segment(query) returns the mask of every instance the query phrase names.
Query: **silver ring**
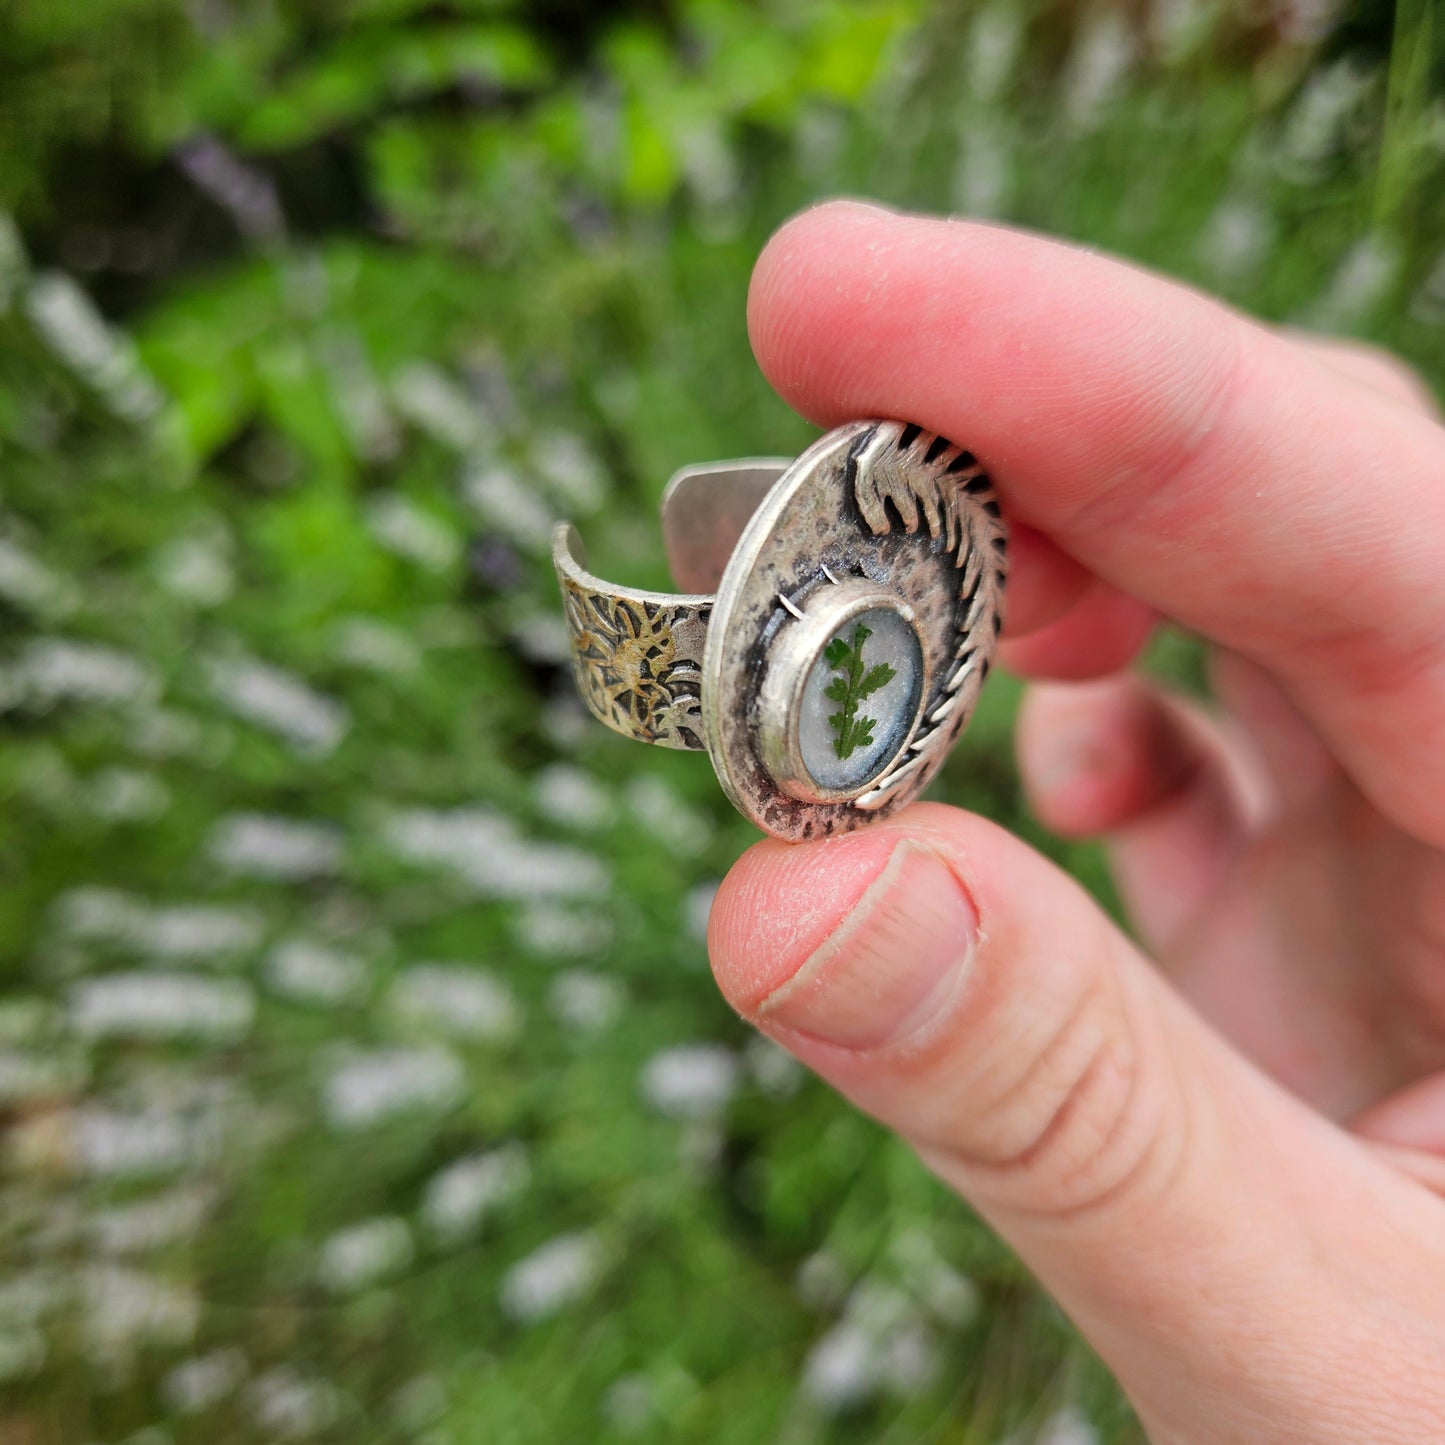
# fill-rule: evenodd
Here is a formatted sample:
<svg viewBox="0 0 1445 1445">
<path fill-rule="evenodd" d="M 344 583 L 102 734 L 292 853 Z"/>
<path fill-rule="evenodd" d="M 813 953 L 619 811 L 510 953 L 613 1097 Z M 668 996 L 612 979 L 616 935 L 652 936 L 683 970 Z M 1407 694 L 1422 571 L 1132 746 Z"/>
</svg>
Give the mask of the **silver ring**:
<svg viewBox="0 0 1445 1445">
<path fill-rule="evenodd" d="M 617 587 L 589 573 L 576 528 L 562 522 L 554 534 L 554 561 L 564 597 L 579 691 L 593 715 L 623 735 L 665 746 L 706 750 L 727 796 L 757 827 L 793 842 L 849 831 L 904 806 L 931 780 L 970 717 L 992 661 L 1002 622 L 1007 563 L 1006 530 L 989 481 L 972 454 L 916 425 L 861 420 L 832 430 L 795 460 L 755 459 L 684 468 L 671 479 L 662 499 L 662 528 L 671 570 L 682 595 Z"/>
</svg>

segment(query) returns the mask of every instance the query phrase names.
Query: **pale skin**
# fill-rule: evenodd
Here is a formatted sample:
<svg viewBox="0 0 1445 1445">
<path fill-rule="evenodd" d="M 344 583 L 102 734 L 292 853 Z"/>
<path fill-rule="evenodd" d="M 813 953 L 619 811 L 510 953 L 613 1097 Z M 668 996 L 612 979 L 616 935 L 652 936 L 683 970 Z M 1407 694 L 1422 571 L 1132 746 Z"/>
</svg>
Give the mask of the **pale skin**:
<svg viewBox="0 0 1445 1445">
<path fill-rule="evenodd" d="M 1110 1365 L 1160 1445 L 1437 1445 L 1445 1436 L 1445 428 L 1425 386 L 1397 360 L 1363 347 L 1273 331 L 1190 290 L 1117 262 L 1014 231 L 835 202 L 789 222 L 757 262 L 748 319 L 758 361 L 783 398 L 821 426 L 868 416 L 907 418 L 970 447 L 993 475 L 1015 534 L 1003 663 L 1033 679 L 1018 725 L 1018 758 L 1033 808 L 1059 832 L 1104 837 L 1135 934 L 1127 937 L 1071 879 L 994 824 L 952 808 L 923 804 L 844 839 L 794 846 L 764 840 L 742 857 L 721 888 L 709 928 L 714 971 L 732 1005 L 861 1107 L 895 1130 L 1011 1243 Z M 1161 617 L 1213 643 L 1217 709 L 1176 698 L 1126 670 Z"/>
</svg>

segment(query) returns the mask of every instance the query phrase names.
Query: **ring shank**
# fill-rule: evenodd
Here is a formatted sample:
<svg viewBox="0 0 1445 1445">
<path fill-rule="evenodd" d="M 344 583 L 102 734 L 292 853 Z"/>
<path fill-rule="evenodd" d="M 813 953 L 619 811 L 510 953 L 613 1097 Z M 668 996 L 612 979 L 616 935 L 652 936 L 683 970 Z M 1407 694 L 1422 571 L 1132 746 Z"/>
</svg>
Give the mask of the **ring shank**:
<svg viewBox="0 0 1445 1445">
<path fill-rule="evenodd" d="M 662 499 L 663 530 L 671 571 L 685 593 L 670 594 L 617 586 L 588 571 L 580 536 L 569 523 L 560 523 L 553 534 L 553 559 L 564 597 L 575 675 L 581 695 L 592 714 L 613 730 L 640 741 L 678 749 L 705 750 L 701 717 L 701 667 L 717 582 L 749 518 L 788 465 L 785 460 L 753 459 L 684 468 L 671 479 Z"/>
</svg>

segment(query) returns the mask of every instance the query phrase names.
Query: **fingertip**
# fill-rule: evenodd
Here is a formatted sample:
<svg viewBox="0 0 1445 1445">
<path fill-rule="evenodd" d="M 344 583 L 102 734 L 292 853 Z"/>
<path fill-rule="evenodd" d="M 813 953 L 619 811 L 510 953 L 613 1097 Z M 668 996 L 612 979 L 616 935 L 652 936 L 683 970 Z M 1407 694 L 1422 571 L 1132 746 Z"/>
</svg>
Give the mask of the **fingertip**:
<svg viewBox="0 0 1445 1445">
<path fill-rule="evenodd" d="M 1064 552 L 1045 534 L 1024 524 L 1010 521 L 1008 602 L 1004 636 L 1012 642 L 1052 625 L 1065 616 L 1091 592 L 1095 579 L 1081 564 Z"/>
<path fill-rule="evenodd" d="M 820 203 L 787 219 L 770 237 L 754 266 L 747 301 L 747 324 L 753 352 L 766 378 L 782 398 L 803 415 L 824 426 L 872 413 L 873 409 L 856 392 L 844 370 L 850 347 L 836 345 L 837 336 L 855 330 L 859 276 L 881 265 L 888 231 L 900 220 L 900 213 L 868 201 L 837 197 Z"/>
<path fill-rule="evenodd" d="M 1147 645 L 1157 620 L 1157 613 L 1136 598 L 1096 581 L 1062 617 L 1021 637 L 1003 639 L 998 658 L 1007 669 L 1031 677 L 1065 681 L 1083 681 L 1117 673 L 1130 665 Z"/>
<path fill-rule="evenodd" d="M 721 883 L 709 916 L 708 949 L 717 983 L 730 1004 L 745 1017 L 755 1016 L 761 1003 L 797 972 L 841 924 L 871 883 L 882 873 L 903 835 L 888 822 L 835 839 L 793 845 L 766 838 L 743 854 Z"/>
<path fill-rule="evenodd" d="M 1027 691 L 1016 728 L 1020 770 L 1031 805 L 1045 825 L 1062 834 L 1086 837 L 1114 830 L 1154 807 L 1179 790 L 1200 765 L 1200 750 L 1179 719 L 1149 686 L 1135 677 L 1115 677 L 1088 684 L 1036 684 Z"/>
</svg>

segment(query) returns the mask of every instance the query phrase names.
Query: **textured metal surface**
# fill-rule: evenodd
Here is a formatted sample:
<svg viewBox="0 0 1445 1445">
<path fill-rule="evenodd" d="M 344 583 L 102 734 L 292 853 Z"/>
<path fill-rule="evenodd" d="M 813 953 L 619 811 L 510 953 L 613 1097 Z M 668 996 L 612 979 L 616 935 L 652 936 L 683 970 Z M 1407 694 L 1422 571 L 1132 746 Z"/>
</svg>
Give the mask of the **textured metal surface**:
<svg viewBox="0 0 1445 1445">
<path fill-rule="evenodd" d="M 553 559 L 562 589 L 571 639 L 573 665 L 579 691 L 592 714 L 612 729 L 637 740 L 680 749 L 702 749 L 700 667 L 713 599 L 712 595 L 672 595 L 617 587 L 586 571 L 580 539 L 574 527 L 562 522 L 554 532 Z"/>
<path fill-rule="evenodd" d="M 758 506 L 789 465 L 788 459 L 761 458 L 691 466 L 681 469 L 670 480 L 661 500 L 663 538 L 672 576 L 683 593 L 715 594 L 739 538 Z"/>
<path fill-rule="evenodd" d="M 935 773 L 973 710 L 1001 630 L 1007 541 L 988 479 L 972 456 L 943 438 L 899 422 L 858 422 L 829 433 L 790 467 L 745 528 L 719 588 L 703 659 L 704 736 L 718 776 L 733 803 L 762 829 L 790 841 L 832 835 L 896 810 L 916 795 Z M 811 802 L 786 795 L 763 760 L 760 702 L 771 656 L 785 631 L 799 622 L 813 592 L 852 578 L 865 578 L 895 594 L 912 609 L 925 646 L 929 683 L 917 725 L 899 753 L 856 798 Z"/>
<path fill-rule="evenodd" d="M 850 830 L 909 802 L 934 775 L 974 709 L 1000 632 L 1007 563 L 1005 532 L 989 481 L 971 454 L 913 424 L 869 421 L 833 430 L 790 465 L 763 459 L 686 468 L 671 481 L 663 501 L 664 530 L 674 575 L 693 591 L 681 596 L 617 587 L 587 572 L 576 530 L 563 523 L 554 536 L 554 560 L 565 599 L 578 687 L 592 714 L 625 736 L 678 748 L 706 748 L 728 797 L 760 828 L 784 839 L 801 840 Z M 896 752 L 849 791 L 820 787 L 801 757 L 797 725 L 806 676 L 846 615 L 877 606 L 890 607 L 915 629 L 922 646 L 922 698 Z"/>
</svg>

